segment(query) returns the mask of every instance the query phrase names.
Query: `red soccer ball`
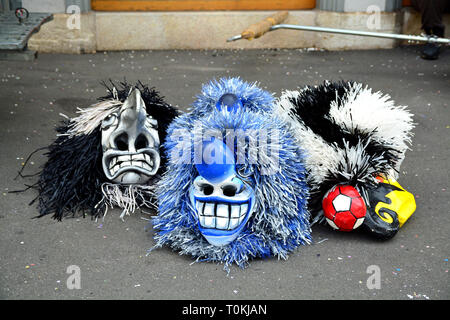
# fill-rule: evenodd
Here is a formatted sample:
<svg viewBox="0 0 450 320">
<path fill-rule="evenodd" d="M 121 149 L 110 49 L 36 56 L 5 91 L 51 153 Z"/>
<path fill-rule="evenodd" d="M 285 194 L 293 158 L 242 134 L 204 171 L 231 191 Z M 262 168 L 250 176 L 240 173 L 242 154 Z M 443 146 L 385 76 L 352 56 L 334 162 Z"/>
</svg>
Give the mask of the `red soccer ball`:
<svg viewBox="0 0 450 320">
<path fill-rule="evenodd" d="M 354 187 L 347 185 L 335 185 L 324 197 L 322 203 L 325 218 L 330 225 L 335 229 L 342 231 L 352 231 L 361 225 L 365 219 L 366 211 L 366 205 L 359 193 Z"/>
</svg>

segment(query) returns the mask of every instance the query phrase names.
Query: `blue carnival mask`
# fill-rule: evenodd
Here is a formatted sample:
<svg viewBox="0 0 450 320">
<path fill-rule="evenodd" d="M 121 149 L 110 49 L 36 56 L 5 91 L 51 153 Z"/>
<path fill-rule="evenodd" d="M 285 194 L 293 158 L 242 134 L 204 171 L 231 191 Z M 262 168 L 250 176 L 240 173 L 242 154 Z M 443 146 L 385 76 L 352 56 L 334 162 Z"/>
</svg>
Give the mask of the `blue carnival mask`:
<svg viewBox="0 0 450 320">
<path fill-rule="evenodd" d="M 212 141 L 203 144 L 203 153 L 202 162 L 195 165 L 199 174 L 195 179 L 193 184 L 190 189 L 190 201 L 197 214 L 199 230 L 208 242 L 213 245 L 220 246 L 224 246 L 235 240 L 244 229 L 253 212 L 254 206 L 254 192 L 252 187 L 241 179 L 236 173 L 234 156 L 230 149 L 220 140 L 213 139 Z"/>
<path fill-rule="evenodd" d="M 273 112 L 273 96 L 255 85 L 247 83 L 237 78 L 223 78 L 218 81 L 214 80 L 203 86 L 202 91 L 192 106 L 192 111 L 176 118 L 170 125 L 164 146 L 168 156 L 168 169 L 157 184 L 158 215 L 151 220 L 154 230 L 155 248 L 166 245 L 183 255 L 189 255 L 198 261 L 211 261 L 224 263 L 224 269 L 230 271 L 231 264 L 235 263 L 240 267 L 245 268 L 251 259 L 274 256 L 282 259 L 299 246 L 310 242 L 310 227 L 307 201 L 309 194 L 302 150 L 296 144 L 285 122 Z"/>
</svg>

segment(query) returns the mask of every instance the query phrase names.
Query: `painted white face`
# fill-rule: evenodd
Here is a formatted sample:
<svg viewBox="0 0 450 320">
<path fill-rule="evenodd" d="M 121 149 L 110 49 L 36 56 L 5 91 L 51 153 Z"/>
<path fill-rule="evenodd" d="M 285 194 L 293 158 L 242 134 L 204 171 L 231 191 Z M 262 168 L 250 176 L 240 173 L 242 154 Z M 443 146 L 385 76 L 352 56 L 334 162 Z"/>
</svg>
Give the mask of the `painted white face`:
<svg viewBox="0 0 450 320">
<path fill-rule="evenodd" d="M 158 121 L 147 114 L 145 104 L 138 89 L 133 89 L 117 113 L 113 113 L 103 120 L 101 126 L 101 136 L 103 152 L 102 164 L 105 175 L 110 180 L 117 183 L 126 184 L 145 184 L 158 171 L 160 163 L 159 147 L 160 143 L 157 129 Z"/>
<path fill-rule="evenodd" d="M 254 206 L 254 193 L 252 188 L 244 183 L 241 179 L 234 175 L 219 182 L 212 183 L 200 175 L 195 179 L 193 184 L 190 189 L 190 200 L 192 205 L 195 209 L 198 217 L 200 231 L 205 238 L 210 244 L 218 246 L 226 245 L 235 240 L 244 228 L 253 212 Z"/>
</svg>

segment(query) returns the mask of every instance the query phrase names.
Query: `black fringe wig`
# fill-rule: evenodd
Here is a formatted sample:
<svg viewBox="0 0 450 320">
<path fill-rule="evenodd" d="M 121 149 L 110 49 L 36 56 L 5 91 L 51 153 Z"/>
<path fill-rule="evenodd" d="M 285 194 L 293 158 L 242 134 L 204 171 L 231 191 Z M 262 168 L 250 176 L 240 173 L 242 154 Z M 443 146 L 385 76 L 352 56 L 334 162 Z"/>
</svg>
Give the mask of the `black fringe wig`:
<svg viewBox="0 0 450 320">
<path fill-rule="evenodd" d="M 60 126 L 56 128 L 57 136 L 56 140 L 46 148 L 49 150 L 45 154 L 48 159 L 39 175 L 39 180 L 31 187 L 37 189 L 39 194 L 30 204 L 38 200 L 39 217 L 53 213 L 52 218 L 60 221 L 65 217 L 76 217 L 80 212 L 84 218 L 87 214 L 95 218 L 100 217 L 104 214 L 106 204 L 103 200 L 102 185 L 109 182 L 104 174 L 102 166 L 102 159 L 103 153 L 101 143 L 101 131 L 99 125 L 89 134 L 71 135 L 67 134 L 70 130 L 71 120 L 64 120 Z M 177 110 L 165 102 L 163 98 L 154 88 L 150 88 L 139 81 L 134 85 L 130 85 L 124 80 L 118 87 L 110 80 L 110 86 L 103 82 L 108 91 L 107 95 L 98 99 L 100 102 L 114 99 L 114 87 L 117 92 L 117 98 L 123 103 L 133 87 L 138 88 L 141 92 L 141 96 L 146 106 L 146 112 L 158 121 L 158 132 L 162 146 L 165 140 L 167 127 L 178 114 Z M 157 173 L 149 183 L 154 184 L 165 169 L 166 160 L 161 149 L 161 165 Z"/>
</svg>

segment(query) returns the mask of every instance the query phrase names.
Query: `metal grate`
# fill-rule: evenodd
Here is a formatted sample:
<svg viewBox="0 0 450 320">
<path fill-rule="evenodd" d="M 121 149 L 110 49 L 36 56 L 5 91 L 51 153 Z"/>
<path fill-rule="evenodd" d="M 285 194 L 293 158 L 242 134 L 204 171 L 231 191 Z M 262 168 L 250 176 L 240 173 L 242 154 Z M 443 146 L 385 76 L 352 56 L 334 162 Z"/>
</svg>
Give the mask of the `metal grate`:
<svg viewBox="0 0 450 320">
<path fill-rule="evenodd" d="M 26 46 L 28 40 L 32 33 L 39 30 L 40 26 L 44 23 L 52 19 L 53 15 L 49 13 L 31 13 L 26 21 L 20 23 L 13 12 L 9 11 L 0 14 L 0 50 L 23 50 Z"/>
</svg>

